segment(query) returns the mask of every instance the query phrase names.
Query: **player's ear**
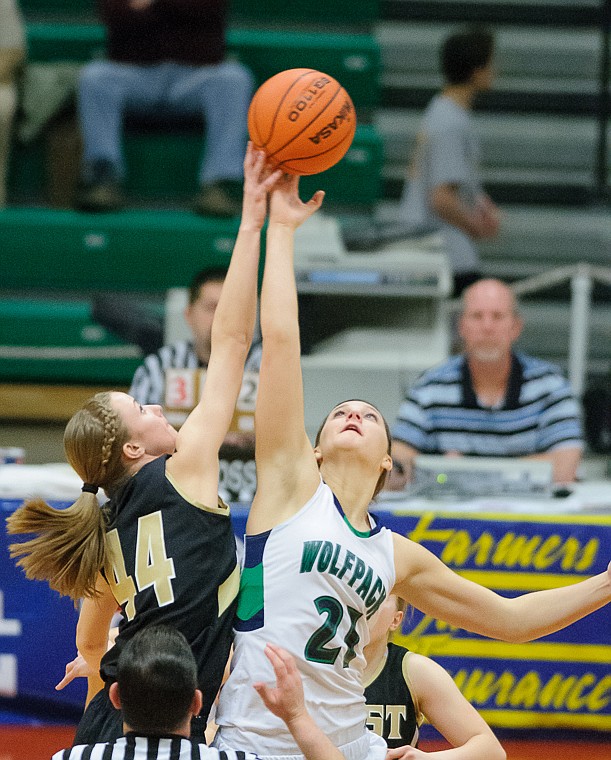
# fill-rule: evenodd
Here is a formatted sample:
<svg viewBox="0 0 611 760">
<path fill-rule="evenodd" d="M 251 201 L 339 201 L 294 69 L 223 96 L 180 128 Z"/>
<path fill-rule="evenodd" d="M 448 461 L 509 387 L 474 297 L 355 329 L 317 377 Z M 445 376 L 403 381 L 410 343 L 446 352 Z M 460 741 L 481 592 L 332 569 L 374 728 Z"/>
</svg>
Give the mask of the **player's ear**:
<svg viewBox="0 0 611 760">
<path fill-rule="evenodd" d="M 314 448 L 314 454 L 318 465 L 320 468 L 321 462 L 322 464 L 323 457 L 319 447 L 318 446 Z"/>
<path fill-rule="evenodd" d="M 121 708 L 121 704 L 118 682 L 114 682 L 110 685 L 108 694 L 110 701 L 115 709 L 120 710 Z"/>
<path fill-rule="evenodd" d="M 184 319 L 188 326 L 193 330 L 193 304 L 189 303 L 184 309 L 183 314 Z"/>
<path fill-rule="evenodd" d="M 389 627 L 389 631 L 394 631 L 398 629 L 401 625 L 404 618 L 404 611 L 398 610 L 394 615 L 391 623 Z"/>
<path fill-rule="evenodd" d="M 127 441 L 123 446 L 122 452 L 124 457 L 130 462 L 139 459 L 145 452 L 144 447 L 140 444 L 134 441 Z"/>
</svg>

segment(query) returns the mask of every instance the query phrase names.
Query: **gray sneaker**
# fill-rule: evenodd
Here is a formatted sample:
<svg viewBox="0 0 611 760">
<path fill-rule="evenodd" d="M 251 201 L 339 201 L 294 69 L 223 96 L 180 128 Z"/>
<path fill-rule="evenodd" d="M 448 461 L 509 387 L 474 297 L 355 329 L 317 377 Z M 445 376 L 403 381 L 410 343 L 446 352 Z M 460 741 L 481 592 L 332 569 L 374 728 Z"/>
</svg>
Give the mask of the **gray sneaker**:
<svg viewBox="0 0 611 760">
<path fill-rule="evenodd" d="M 238 216 L 241 212 L 241 203 L 230 196 L 220 182 L 207 185 L 202 187 L 194 200 L 193 209 L 196 213 L 204 216 L 223 217 L 225 218 Z"/>
</svg>

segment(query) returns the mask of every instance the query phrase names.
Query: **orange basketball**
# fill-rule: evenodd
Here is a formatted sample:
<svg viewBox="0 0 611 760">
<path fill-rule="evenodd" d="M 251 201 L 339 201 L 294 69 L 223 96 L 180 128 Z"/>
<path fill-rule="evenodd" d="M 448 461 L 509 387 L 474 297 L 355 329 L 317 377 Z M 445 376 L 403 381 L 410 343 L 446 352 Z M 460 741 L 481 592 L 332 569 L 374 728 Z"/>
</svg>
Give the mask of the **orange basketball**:
<svg viewBox="0 0 611 760">
<path fill-rule="evenodd" d="M 282 71 L 264 82 L 255 93 L 248 111 L 248 128 L 251 140 L 257 148 L 264 150 L 273 164 L 287 173 L 298 175 L 310 175 L 325 171 L 339 161 L 350 147 L 356 128 L 356 113 L 351 99 L 346 91 L 334 78 L 319 71 L 303 68 Z"/>
</svg>

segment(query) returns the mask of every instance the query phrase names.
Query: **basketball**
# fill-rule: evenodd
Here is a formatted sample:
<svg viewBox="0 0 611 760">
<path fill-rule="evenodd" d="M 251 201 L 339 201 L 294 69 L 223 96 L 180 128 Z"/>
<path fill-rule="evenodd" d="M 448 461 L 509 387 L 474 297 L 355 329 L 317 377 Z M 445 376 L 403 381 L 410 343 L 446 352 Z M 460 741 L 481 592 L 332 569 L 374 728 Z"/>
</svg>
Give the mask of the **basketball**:
<svg viewBox="0 0 611 760">
<path fill-rule="evenodd" d="M 296 68 L 280 72 L 263 83 L 255 93 L 250 105 L 248 115 L 248 129 L 251 140 L 256 147 L 264 151 L 273 164 L 287 173 L 297 175 L 310 175 L 322 172 L 336 164 L 345 154 L 350 146 L 356 130 L 356 114 L 351 98 L 343 87 L 332 77 L 321 72 L 305 68 Z"/>
</svg>

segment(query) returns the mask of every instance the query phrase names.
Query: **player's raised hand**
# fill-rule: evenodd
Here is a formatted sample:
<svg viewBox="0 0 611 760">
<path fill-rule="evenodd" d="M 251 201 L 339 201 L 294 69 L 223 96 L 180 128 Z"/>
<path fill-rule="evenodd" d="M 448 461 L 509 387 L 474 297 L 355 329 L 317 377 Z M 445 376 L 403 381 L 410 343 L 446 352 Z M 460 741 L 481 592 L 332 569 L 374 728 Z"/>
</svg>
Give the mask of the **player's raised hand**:
<svg viewBox="0 0 611 760">
<path fill-rule="evenodd" d="M 270 224 L 275 223 L 285 225 L 295 229 L 319 209 L 324 198 L 325 192 L 319 189 L 305 204 L 299 197 L 299 177 L 295 175 L 284 174 L 275 186 L 270 196 L 270 207 L 269 218 Z"/>
<path fill-rule="evenodd" d="M 244 161 L 244 180 L 243 201 L 241 227 L 249 226 L 256 229 L 261 229 L 265 221 L 268 207 L 268 193 L 281 178 L 282 174 L 281 170 L 276 170 L 270 165 L 264 152 L 255 148 L 249 140 Z"/>
</svg>

